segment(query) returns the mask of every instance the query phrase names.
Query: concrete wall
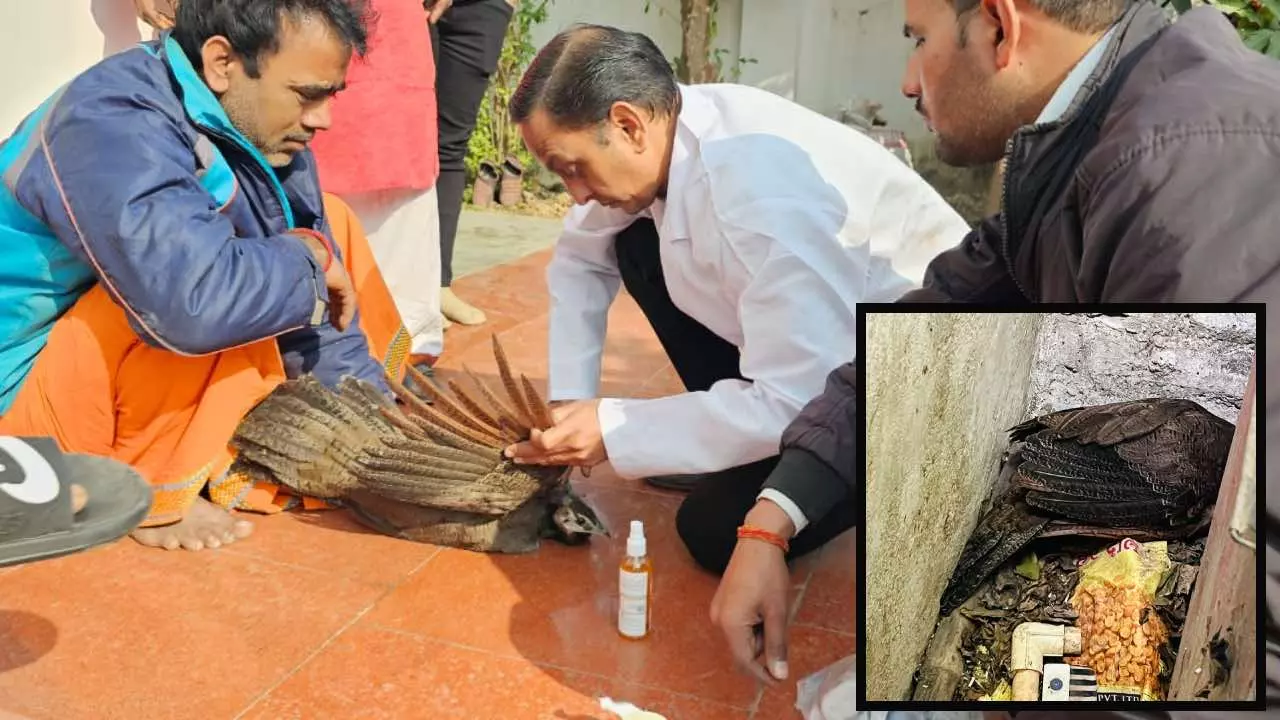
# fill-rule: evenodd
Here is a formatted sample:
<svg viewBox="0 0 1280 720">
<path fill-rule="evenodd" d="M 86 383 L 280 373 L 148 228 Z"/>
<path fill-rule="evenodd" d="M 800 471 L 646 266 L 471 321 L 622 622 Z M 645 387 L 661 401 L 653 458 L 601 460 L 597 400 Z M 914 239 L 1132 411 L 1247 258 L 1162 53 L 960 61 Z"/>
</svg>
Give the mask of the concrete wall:
<svg viewBox="0 0 1280 720">
<path fill-rule="evenodd" d="M 866 593 L 866 686 L 869 699 L 905 699 L 917 664 L 935 625 L 940 596 L 989 491 L 1005 446 L 1003 431 L 1023 418 L 1040 314 L 896 314 L 870 315 L 867 320 L 866 375 L 867 380 Z"/>
<path fill-rule="evenodd" d="M 137 21 L 133 2 L 129 0 L 41 0 L 37 2 L 14 1 L 0 2 L 0 28 L 4 29 L 4 42 L 0 43 L 0 64 L 5 70 L 0 76 L 0 139 L 7 137 L 24 117 L 57 88 L 103 57 L 151 37 L 151 29 Z"/>
<path fill-rule="evenodd" d="M 904 9 L 900 0 L 719 0 L 718 33 L 712 45 L 728 50 L 724 66 L 731 68 L 738 57 L 755 59 L 754 63 L 742 65 L 740 82 L 769 90 L 829 116 L 856 97 L 881 103 L 884 120 L 918 138 L 927 134 L 911 103 L 901 96 L 898 88 L 911 46 L 901 35 Z M 613 25 L 648 34 L 669 58 L 681 53 L 679 0 L 651 0 L 649 13 L 644 12 L 645 0 L 554 0 L 547 22 L 534 31 L 535 44 L 541 45 L 555 33 L 575 22 L 587 21 Z"/>
<path fill-rule="evenodd" d="M 1074 407 L 1153 397 L 1178 397 L 1194 400 L 1218 416 L 1234 423 L 1240 408 L 1255 350 L 1256 317 L 1249 313 L 1139 313 L 1125 317 L 1089 316 L 1078 314 L 1048 314 L 1041 332 L 1028 401 L 1028 416 Z"/>
<path fill-rule="evenodd" d="M 881 103 L 883 119 L 915 138 L 927 135 L 914 107 L 899 91 L 903 71 L 912 47 L 902 36 L 904 9 L 902 0 L 811 0 L 784 2 L 773 0 L 743 0 L 740 56 L 757 59 L 757 63 L 743 66 L 742 82 L 779 93 L 819 112 L 829 115 L 855 97 Z"/>
</svg>

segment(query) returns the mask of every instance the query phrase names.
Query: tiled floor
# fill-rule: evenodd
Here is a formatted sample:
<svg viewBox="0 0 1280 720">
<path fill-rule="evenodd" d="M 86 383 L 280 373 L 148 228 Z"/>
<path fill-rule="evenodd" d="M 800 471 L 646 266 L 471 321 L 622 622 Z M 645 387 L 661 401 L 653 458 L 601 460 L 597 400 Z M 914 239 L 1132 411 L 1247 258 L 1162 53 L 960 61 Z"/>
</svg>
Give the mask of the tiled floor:
<svg viewBox="0 0 1280 720">
<path fill-rule="evenodd" d="M 0 709 L 36 720 L 162 719 L 417 718 L 607 720 L 596 699 L 605 694 L 663 714 L 672 720 L 795 719 L 793 680 L 766 690 L 734 672 L 706 615 L 717 581 L 693 567 L 672 527 L 678 497 L 598 471 L 577 485 L 615 529 L 635 518 L 644 519 L 655 564 L 654 633 L 642 642 L 623 641 L 614 631 L 616 568 L 626 539 L 619 537 L 573 548 L 549 544 L 529 556 L 491 556 L 400 541 L 365 532 L 340 512 L 258 518 L 255 536 L 230 548 L 194 554 L 143 549 L 128 540 L 72 557 L 0 571 Z M 532 378 L 545 379 L 545 252 L 459 280 L 454 287 L 490 312 L 486 327 L 450 329 L 441 376 L 467 365 L 480 374 L 493 374 L 488 335 L 498 331 L 513 365 Z M 853 537 L 850 532 L 796 566 L 790 667 L 796 680 L 854 650 Z M 605 367 L 604 394 L 657 395 L 679 390 L 677 381 L 638 309 L 624 296 L 613 310 Z"/>
</svg>

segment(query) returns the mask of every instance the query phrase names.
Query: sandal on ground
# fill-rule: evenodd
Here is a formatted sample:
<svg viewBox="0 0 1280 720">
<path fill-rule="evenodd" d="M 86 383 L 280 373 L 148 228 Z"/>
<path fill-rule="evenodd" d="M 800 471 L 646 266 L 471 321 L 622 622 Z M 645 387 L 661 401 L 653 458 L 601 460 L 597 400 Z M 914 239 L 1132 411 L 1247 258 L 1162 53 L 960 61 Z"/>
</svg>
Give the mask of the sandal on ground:
<svg viewBox="0 0 1280 720">
<path fill-rule="evenodd" d="M 129 533 L 146 517 L 152 502 L 151 488 L 134 470 L 124 463 L 104 457 L 62 453 L 50 437 L 16 437 L 0 435 L 0 567 L 57 557 L 111 542 Z M 87 503 L 79 513 L 73 513 L 71 488 L 73 484 L 81 486 L 87 495 Z"/>
</svg>

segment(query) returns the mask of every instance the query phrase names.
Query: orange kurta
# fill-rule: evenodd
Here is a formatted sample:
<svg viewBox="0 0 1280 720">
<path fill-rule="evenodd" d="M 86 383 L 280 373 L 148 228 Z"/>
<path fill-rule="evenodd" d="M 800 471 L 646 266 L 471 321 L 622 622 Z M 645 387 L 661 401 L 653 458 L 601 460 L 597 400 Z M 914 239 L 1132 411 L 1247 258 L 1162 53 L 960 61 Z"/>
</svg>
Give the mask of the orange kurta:
<svg viewBox="0 0 1280 720">
<path fill-rule="evenodd" d="M 243 416 L 286 378 L 276 340 L 270 339 L 210 355 L 189 357 L 147 345 L 131 328 L 124 312 L 100 286 L 93 287 L 57 323 L 10 410 L 0 420 L 0 434 L 54 437 L 63 451 L 107 456 L 131 465 L 153 485 L 153 507 L 143 526 L 165 525 L 179 520 L 207 484 L 215 503 L 267 512 L 284 506 L 274 486 L 252 483 L 228 471 L 234 457 L 228 443 Z M 402 377 L 410 343 L 357 219 L 343 201 L 326 194 L 325 209 L 333 234 L 356 290 L 362 325 L 374 356 L 397 378 Z"/>
</svg>

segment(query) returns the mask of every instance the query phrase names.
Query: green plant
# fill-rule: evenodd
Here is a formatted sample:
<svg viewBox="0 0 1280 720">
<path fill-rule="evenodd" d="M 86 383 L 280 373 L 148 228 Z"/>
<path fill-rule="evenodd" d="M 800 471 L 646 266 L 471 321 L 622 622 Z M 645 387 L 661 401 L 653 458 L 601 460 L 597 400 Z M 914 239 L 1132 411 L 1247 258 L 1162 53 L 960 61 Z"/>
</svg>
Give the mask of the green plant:
<svg viewBox="0 0 1280 720">
<path fill-rule="evenodd" d="M 1246 46 L 1274 58 L 1280 59 L 1280 0 L 1205 0 L 1205 4 L 1211 5 L 1226 15 L 1237 30 Z M 1172 6 L 1179 14 L 1187 12 L 1193 5 L 1192 0 L 1168 0 L 1168 4 Z"/>
<path fill-rule="evenodd" d="M 499 166 L 509 156 L 515 156 L 525 169 L 524 182 L 528 188 L 535 174 L 534 167 L 536 160 L 524 145 L 517 128 L 510 121 L 507 107 L 525 69 L 538 50 L 531 40 L 531 32 L 534 27 L 546 21 L 549 9 L 554 0 L 520 0 L 507 30 L 498 64 L 479 109 L 475 129 L 471 137 L 464 163 L 469 184 L 474 178 L 481 162 L 487 161 Z"/>
</svg>

